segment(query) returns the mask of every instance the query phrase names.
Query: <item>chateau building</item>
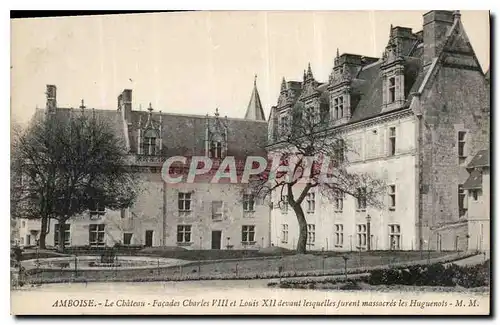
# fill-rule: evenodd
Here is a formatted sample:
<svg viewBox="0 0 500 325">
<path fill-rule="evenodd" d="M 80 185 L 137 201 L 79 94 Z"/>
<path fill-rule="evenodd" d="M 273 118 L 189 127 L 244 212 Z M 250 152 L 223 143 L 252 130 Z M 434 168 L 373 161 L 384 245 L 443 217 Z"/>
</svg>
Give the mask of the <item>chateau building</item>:
<svg viewBox="0 0 500 325">
<path fill-rule="evenodd" d="M 244 119 L 221 117 L 217 110 L 214 116 L 185 115 L 157 112 L 150 106 L 146 111 L 132 110 L 132 90 L 126 88 L 118 97 L 118 107 L 114 110 L 98 110 L 88 109 L 83 105 L 78 109 L 56 107 L 56 86 L 47 85 L 47 109 L 36 112 L 50 118 L 52 114 L 68 117 L 72 114 L 92 114 L 97 118 L 103 118 L 110 122 L 116 133 L 122 138 L 130 154 L 130 161 L 140 175 L 140 194 L 132 208 L 120 211 L 112 211 L 98 207 L 91 208 L 89 212 L 72 219 L 65 225 L 66 245 L 99 247 L 112 246 L 118 243 L 125 245 L 160 246 L 181 246 L 190 249 L 257 249 L 269 245 L 269 208 L 268 204 L 251 196 L 242 184 L 221 183 L 215 184 L 210 183 L 211 178 L 197 177 L 195 183 L 186 182 L 174 184 L 163 182 L 161 168 L 166 158 L 174 156 L 206 156 L 212 158 L 215 164 L 228 156 L 234 157 L 238 165 L 249 156 L 265 156 L 267 126 L 255 81 L 254 87 Z M 40 222 L 36 220 L 22 220 L 19 242 L 22 246 L 35 245 L 40 231 Z M 59 229 L 57 223 L 52 222 L 46 242 L 48 246 L 57 245 Z"/>
<path fill-rule="evenodd" d="M 407 27 L 390 27 L 388 43 L 380 59 L 353 54 L 337 54 L 329 80 L 325 82 L 315 80 L 310 64 L 302 81 L 287 81 L 283 79 L 277 104 L 270 111 L 268 134 L 268 150 L 272 152 L 283 146 L 282 139 L 291 130 L 292 110 L 298 108 L 310 111 L 326 122 L 327 127 L 342 133 L 350 148 L 346 154 L 348 171 L 370 173 L 384 181 L 387 187 L 382 209 L 367 205 L 365 200 L 346 195 L 337 197 L 333 202 L 312 189 L 303 204 L 308 226 L 308 250 L 412 250 L 417 249 L 450 250 L 475 248 L 474 239 L 481 223 L 483 234 L 490 231 L 484 224 L 485 210 L 467 210 L 465 206 L 467 190 L 478 191 L 464 186 L 469 176 L 467 170 L 477 168 L 472 161 L 478 151 L 488 147 L 490 110 L 489 97 L 489 82 L 482 71 L 465 31 L 458 11 L 430 11 L 423 16 L 423 30 L 415 33 Z M 294 214 L 286 205 L 272 211 L 271 239 L 273 244 L 289 248 L 295 247 L 298 239 L 298 224 Z M 489 197 L 489 185 L 484 194 Z M 273 202 L 280 201 L 275 194 Z"/>
<path fill-rule="evenodd" d="M 489 171 L 490 97 L 489 72 L 484 74 L 466 34 L 458 11 L 430 11 L 423 16 L 423 29 L 417 32 L 405 27 L 390 27 L 387 45 L 380 58 L 337 52 L 329 79 L 323 82 L 315 79 L 312 68 L 309 64 L 301 81 L 283 80 L 276 106 L 272 106 L 266 122 L 256 83 L 244 118 L 221 117 L 217 110 L 213 116 L 203 116 L 165 113 L 149 106 L 147 111 L 132 109 L 132 90 L 126 89 L 119 95 L 116 109 L 96 110 L 86 108 L 83 103 L 79 109 L 57 107 L 55 86 L 47 85 L 47 108 L 36 113 L 48 117 L 52 115 L 90 114 L 111 121 L 115 131 L 125 142 L 132 164 L 140 174 L 141 193 L 132 208 L 120 211 L 110 211 L 97 207 L 67 223 L 63 230 L 52 221 L 46 245 L 56 245 L 58 231 L 66 232 L 66 245 L 99 247 L 112 245 L 181 246 L 190 249 L 256 249 L 273 245 L 295 249 L 299 235 L 296 215 L 285 205 L 270 208 L 269 203 L 254 198 L 242 184 L 220 183 L 214 184 L 200 176 L 194 183 L 169 184 L 162 181 L 161 166 L 169 156 L 207 156 L 217 161 L 231 155 L 239 162 L 250 156 L 267 156 L 282 148 L 284 135 L 292 131 L 292 110 L 299 108 L 314 113 L 328 128 L 340 132 L 351 149 L 344 153 L 348 171 L 370 173 L 387 184 L 382 207 L 371 207 L 364 199 L 342 194 L 333 200 L 312 189 L 302 204 L 308 222 L 308 250 L 446 250 L 489 249 Z M 38 220 L 19 220 L 19 244 L 26 246 L 35 244 L 40 228 Z M 273 193 L 270 202 L 278 202 L 280 193 Z"/>
</svg>

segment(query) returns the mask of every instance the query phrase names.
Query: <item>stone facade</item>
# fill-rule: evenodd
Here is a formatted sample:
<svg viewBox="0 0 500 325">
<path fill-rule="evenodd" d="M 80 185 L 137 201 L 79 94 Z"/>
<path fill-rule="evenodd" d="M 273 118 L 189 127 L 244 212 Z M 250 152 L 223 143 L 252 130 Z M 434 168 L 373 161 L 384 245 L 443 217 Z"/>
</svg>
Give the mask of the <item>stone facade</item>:
<svg viewBox="0 0 500 325">
<path fill-rule="evenodd" d="M 271 152 L 289 131 L 292 108 L 314 109 L 327 121 L 330 128 L 345 133 L 345 140 L 352 144 L 348 170 L 374 173 L 388 185 L 384 208 L 368 208 L 361 212 L 354 204 L 355 198 L 348 196 L 344 198 L 342 212 L 336 211 L 334 202 L 316 194 L 316 211 L 306 214 L 307 222 L 312 230 L 309 249 L 317 250 L 326 249 L 350 250 L 363 249 L 399 249 L 464 250 L 472 248 L 469 238 L 477 237 L 478 231 L 470 220 L 474 218 L 460 202 L 464 197 L 463 185 L 469 175 L 465 167 L 478 151 L 488 146 L 490 125 L 489 79 L 482 71 L 462 25 L 459 11 L 432 11 L 424 15 L 423 31 L 414 33 L 408 28 L 391 26 L 387 46 L 380 60 L 352 54 L 337 55 L 331 76 L 326 84 L 316 81 L 309 66 L 302 82 L 283 81 L 277 105 L 272 108 L 268 133 Z M 298 237 L 298 224 L 292 211 L 286 213 L 275 208 L 272 213 L 272 244 L 293 248 Z"/>
</svg>

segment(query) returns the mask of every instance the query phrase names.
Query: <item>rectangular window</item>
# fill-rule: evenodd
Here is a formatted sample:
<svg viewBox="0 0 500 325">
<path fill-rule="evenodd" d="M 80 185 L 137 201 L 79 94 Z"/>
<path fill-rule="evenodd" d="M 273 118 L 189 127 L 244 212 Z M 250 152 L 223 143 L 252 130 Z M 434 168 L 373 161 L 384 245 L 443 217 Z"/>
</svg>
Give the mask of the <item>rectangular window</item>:
<svg viewBox="0 0 500 325">
<path fill-rule="evenodd" d="M 180 243 L 190 243 L 191 241 L 191 225 L 178 225 L 177 228 L 177 242 Z"/>
<path fill-rule="evenodd" d="M 282 231 L 281 242 L 284 243 L 288 243 L 288 224 L 282 224 Z"/>
<path fill-rule="evenodd" d="M 187 193 L 179 192 L 178 195 L 178 207 L 179 211 L 191 211 L 191 193 Z"/>
<path fill-rule="evenodd" d="M 288 116 L 286 115 L 282 115 L 280 119 L 280 131 L 281 135 L 285 135 L 288 134 Z"/>
<path fill-rule="evenodd" d="M 212 201 L 212 219 L 215 220 L 222 220 L 223 214 L 223 201 Z"/>
<path fill-rule="evenodd" d="M 105 225 L 103 224 L 90 224 L 89 227 L 89 245 L 92 247 L 100 247 L 105 246 Z"/>
<path fill-rule="evenodd" d="M 222 143 L 219 141 L 211 141 L 210 143 L 210 147 L 209 156 L 212 158 L 222 158 Z"/>
<path fill-rule="evenodd" d="M 396 128 L 394 127 L 390 127 L 389 130 L 389 138 L 388 151 L 390 156 L 394 156 L 396 151 Z"/>
<path fill-rule="evenodd" d="M 143 143 L 143 145 L 142 154 L 147 155 L 156 155 L 156 138 L 154 137 L 145 137 Z"/>
<path fill-rule="evenodd" d="M 342 212 L 343 210 L 343 203 L 344 193 L 340 191 L 336 191 L 335 196 L 335 201 L 334 199 L 335 207 L 335 211 L 338 212 Z"/>
<path fill-rule="evenodd" d="M 315 225 L 313 224 L 308 224 L 307 227 L 307 241 L 308 245 L 314 245 L 315 243 Z"/>
<path fill-rule="evenodd" d="M 334 148 L 334 154 L 336 165 L 341 164 L 344 162 L 345 154 L 345 143 L 343 139 L 339 139 L 335 141 Z"/>
<path fill-rule="evenodd" d="M 395 102 L 395 96 L 396 88 L 395 77 L 391 77 L 393 78 L 389 78 L 389 88 L 388 86 L 389 94 L 389 103 L 391 103 Z"/>
<path fill-rule="evenodd" d="M 390 249 L 393 250 L 400 250 L 400 240 L 401 238 L 400 225 L 394 224 L 390 225 L 389 224 Z"/>
<path fill-rule="evenodd" d="M 389 205 L 389 210 L 395 210 L 396 206 L 396 186 L 394 185 L 389 185 L 388 187 Z"/>
<path fill-rule="evenodd" d="M 314 213 L 315 209 L 315 193 L 308 193 L 306 197 L 307 205 L 307 212 L 310 213 Z"/>
<path fill-rule="evenodd" d="M 131 244 L 131 240 L 133 235 L 133 233 L 124 233 L 123 236 L 123 244 L 125 245 L 129 245 Z"/>
<path fill-rule="evenodd" d="M 254 196 L 250 194 L 244 194 L 243 197 L 243 211 L 246 212 L 253 212 L 254 210 Z"/>
<path fill-rule="evenodd" d="M 255 242 L 255 226 L 253 225 L 246 225 L 242 226 L 242 242 L 245 243 L 251 243 Z"/>
<path fill-rule="evenodd" d="M 96 201 L 92 200 L 90 203 L 89 211 L 90 217 L 91 219 L 98 218 L 103 215 L 105 214 L 105 207 L 100 203 Z"/>
<path fill-rule="evenodd" d="M 280 201 L 281 209 L 283 214 L 287 214 L 288 210 L 288 199 L 287 195 L 283 195 L 285 196 L 282 196 L 281 203 Z"/>
<path fill-rule="evenodd" d="M 367 207 L 366 200 L 367 192 L 366 187 L 362 187 L 357 189 L 357 195 L 356 199 L 357 205 L 357 210 L 364 211 L 366 210 L 366 205 Z"/>
<path fill-rule="evenodd" d="M 70 245 L 70 224 L 64 224 L 64 245 L 66 246 Z M 60 224 L 55 224 L 54 233 L 54 244 L 55 246 L 59 245 L 59 238 Z"/>
<path fill-rule="evenodd" d="M 336 224 L 335 227 L 335 247 L 342 247 L 344 242 L 343 224 Z"/>
<path fill-rule="evenodd" d="M 464 131 L 459 131 L 458 134 L 458 154 L 459 162 L 460 164 L 464 163 L 467 157 L 466 150 L 466 132 Z"/>
<path fill-rule="evenodd" d="M 477 190 L 472 190 L 471 193 L 472 191 L 471 195 L 472 194 L 473 201 L 478 201 L 479 191 Z"/>
<path fill-rule="evenodd" d="M 357 227 L 357 244 L 358 248 L 362 249 L 367 247 L 367 225 L 365 224 L 358 224 Z"/>
<path fill-rule="evenodd" d="M 344 114 L 343 113 L 344 108 L 343 105 L 343 96 L 341 96 L 334 99 L 334 119 L 340 119 L 342 118 Z"/>
<path fill-rule="evenodd" d="M 458 186 L 458 201 L 459 217 L 464 217 L 467 211 L 465 199 L 465 191 L 462 184 L 461 184 L 459 185 Z"/>
<path fill-rule="evenodd" d="M 316 123 L 315 108 L 310 106 L 306 110 L 306 118 L 308 123 L 311 124 Z"/>
</svg>

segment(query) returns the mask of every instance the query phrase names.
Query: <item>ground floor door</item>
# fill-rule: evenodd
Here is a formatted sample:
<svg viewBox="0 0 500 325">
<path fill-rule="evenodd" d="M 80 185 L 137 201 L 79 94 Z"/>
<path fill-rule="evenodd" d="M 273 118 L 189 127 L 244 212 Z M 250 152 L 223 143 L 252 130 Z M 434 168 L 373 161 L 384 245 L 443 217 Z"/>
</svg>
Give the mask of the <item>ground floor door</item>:
<svg viewBox="0 0 500 325">
<path fill-rule="evenodd" d="M 221 249 L 221 244 L 222 232 L 220 231 L 212 231 L 212 244 L 211 248 L 214 249 Z"/>
<path fill-rule="evenodd" d="M 146 230 L 145 235 L 145 246 L 148 247 L 152 247 L 153 245 L 153 230 Z"/>
</svg>

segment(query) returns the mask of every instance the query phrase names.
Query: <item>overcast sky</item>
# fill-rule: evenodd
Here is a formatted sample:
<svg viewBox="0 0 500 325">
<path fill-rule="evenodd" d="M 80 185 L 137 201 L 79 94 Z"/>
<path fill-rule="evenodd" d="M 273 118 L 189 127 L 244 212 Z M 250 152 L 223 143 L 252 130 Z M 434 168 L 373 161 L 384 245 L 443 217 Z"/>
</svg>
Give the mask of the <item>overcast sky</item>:
<svg viewBox="0 0 500 325">
<path fill-rule="evenodd" d="M 12 20 L 12 60 L 11 64 L 12 110 L 14 120 L 26 123 L 37 107 L 45 107 L 45 84 L 57 85 L 57 99 L 59 107 L 79 107 L 82 97 L 87 107 L 99 109 L 116 109 L 117 97 L 123 88 L 133 88 L 133 109 L 146 108 L 150 101 L 155 110 L 175 113 L 212 114 L 218 106 L 220 113 L 231 117 L 243 117 L 252 91 L 254 75 L 258 76 L 257 83 L 266 117 L 271 106 L 276 104 L 282 76 L 289 80 L 302 80 L 303 71 L 310 61 L 316 80 L 326 81 L 332 68 L 336 51 L 379 57 L 387 43 L 390 25 L 410 27 L 416 32 L 422 29 L 422 11 L 358 11 L 284 12 L 241 11 L 237 12 L 201 12 L 140 14 Z M 484 71 L 489 68 L 489 17 L 487 11 L 462 11 L 462 21 Z"/>
</svg>

